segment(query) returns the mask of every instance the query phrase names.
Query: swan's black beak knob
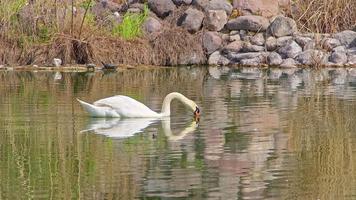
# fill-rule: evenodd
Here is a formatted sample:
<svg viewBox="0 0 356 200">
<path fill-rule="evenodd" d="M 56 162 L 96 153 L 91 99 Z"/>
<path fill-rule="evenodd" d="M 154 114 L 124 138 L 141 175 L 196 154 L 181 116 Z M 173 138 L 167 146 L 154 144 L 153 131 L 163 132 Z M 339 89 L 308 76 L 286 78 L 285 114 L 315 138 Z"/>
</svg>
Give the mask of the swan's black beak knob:
<svg viewBox="0 0 356 200">
<path fill-rule="evenodd" d="M 194 110 L 194 115 L 195 117 L 199 117 L 200 115 L 200 110 L 197 106 L 195 112 Z"/>
</svg>

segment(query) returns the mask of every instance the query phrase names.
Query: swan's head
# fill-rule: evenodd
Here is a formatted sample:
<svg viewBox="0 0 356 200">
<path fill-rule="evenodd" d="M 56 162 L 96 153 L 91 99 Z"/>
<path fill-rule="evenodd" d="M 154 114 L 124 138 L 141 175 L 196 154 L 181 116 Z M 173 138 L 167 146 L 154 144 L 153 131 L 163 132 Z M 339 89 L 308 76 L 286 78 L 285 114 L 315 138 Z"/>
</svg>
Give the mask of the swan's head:
<svg viewBox="0 0 356 200">
<path fill-rule="evenodd" d="M 197 104 L 193 101 L 191 99 L 191 101 L 188 105 L 192 110 L 195 117 L 200 116 L 200 112 L 201 113 L 200 109 Z"/>
</svg>

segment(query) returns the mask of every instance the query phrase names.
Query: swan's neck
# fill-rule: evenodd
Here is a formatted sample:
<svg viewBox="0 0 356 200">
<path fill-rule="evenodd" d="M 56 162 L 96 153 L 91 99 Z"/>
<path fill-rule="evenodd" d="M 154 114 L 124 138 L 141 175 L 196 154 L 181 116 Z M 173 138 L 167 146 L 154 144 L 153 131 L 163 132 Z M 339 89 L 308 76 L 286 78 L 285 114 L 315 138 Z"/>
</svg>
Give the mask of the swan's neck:
<svg viewBox="0 0 356 200">
<path fill-rule="evenodd" d="M 170 116 L 170 105 L 172 100 L 176 99 L 182 102 L 184 105 L 189 106 L 190 106 L 191 102 L 191 100 L 190 100 L 183 95 L 179 93 L 174 92 L 169 94 L 165 97 L 165 98 L 163 102 L 161 114 L 163 116 Z"/>
</svg>

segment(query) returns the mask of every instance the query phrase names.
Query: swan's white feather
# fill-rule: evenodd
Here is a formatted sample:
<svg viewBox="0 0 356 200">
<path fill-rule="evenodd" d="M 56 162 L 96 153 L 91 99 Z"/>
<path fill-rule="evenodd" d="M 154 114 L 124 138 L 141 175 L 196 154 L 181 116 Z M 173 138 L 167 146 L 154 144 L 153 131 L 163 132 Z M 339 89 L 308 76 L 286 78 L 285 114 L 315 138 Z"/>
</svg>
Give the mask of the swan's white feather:
<svg viewBox="0 0 356 200">
<path fill-rule="evenodd" d="M 129 97 L 120 95 L 115 96 L 102 99 L 101 99 L 93 103 L 94 106 L 103 107 L 107 107 L 112 109 L 116 111 L 120 116 L 129 118 L 132 117 L 158 117 L 161 115 L 156 112 L 153 111 L 145 105 L 144 104 Z"/>
</svg>

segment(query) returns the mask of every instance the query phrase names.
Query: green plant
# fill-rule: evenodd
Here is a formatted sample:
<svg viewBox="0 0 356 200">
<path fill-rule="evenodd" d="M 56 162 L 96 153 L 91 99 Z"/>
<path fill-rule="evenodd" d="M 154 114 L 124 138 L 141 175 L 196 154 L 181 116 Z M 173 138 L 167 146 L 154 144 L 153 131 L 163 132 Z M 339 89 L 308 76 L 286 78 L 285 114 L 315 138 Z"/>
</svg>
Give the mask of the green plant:
<svg viewBox="0 0 356 200">
<path fill-rule="evenodd" d="M 125 39 L 128 40 L 133 39 L 142 35 L 142 25 L 146 19 L 148 15 L 149 10 L 147 5 L 145 5 L 143 13 L 138 14 L 134 13 L 126 13 L 124 16 L 122 23 L 114 26 L 112 32 L 113 36 L 120 36 Z"/>
</svg>

